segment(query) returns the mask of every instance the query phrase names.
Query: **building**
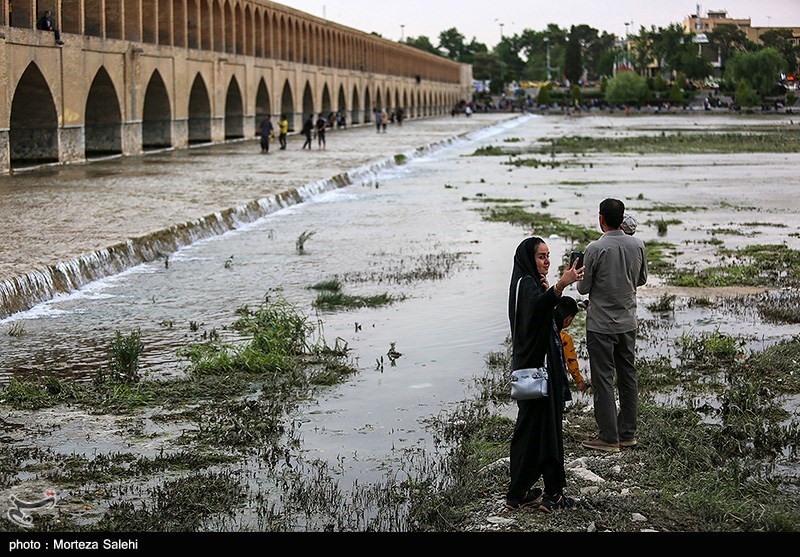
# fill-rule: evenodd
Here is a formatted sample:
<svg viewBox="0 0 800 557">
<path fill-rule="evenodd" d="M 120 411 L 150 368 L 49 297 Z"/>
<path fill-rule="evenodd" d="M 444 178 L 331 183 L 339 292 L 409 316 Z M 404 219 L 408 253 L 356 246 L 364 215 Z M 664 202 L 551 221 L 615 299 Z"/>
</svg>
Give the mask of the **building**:
<svg viewBox="0 0 800 557">
<path fill-rule="evenodd" d="M 761 44 L 761 37 L 766 31 L 791 29 L 792 35 L 791 42 L 796 49 L 800 44 L 800 27 L 771 26 L 761 27 L 752 26 L 750 18 L 740 19 L 728 17 L 727 10 L 709 10 L 704 17 L 700 15 L 700 8 L 698 4 L 696 13 L 686 17 L 683 22 L 683 27 L 685 32 L 694 34 L 693 42 L 697 43 L 701 54 L 711 61 L 713 66 L 718 69 L 722 67 L 723 62 L 719 51 L 712 46 L 708 38 L 708 33 L 713 32 L 719 25 L 733 25 L 739 28 L 745 35 L 748 40 L 757 44 Z"/>
</svg>

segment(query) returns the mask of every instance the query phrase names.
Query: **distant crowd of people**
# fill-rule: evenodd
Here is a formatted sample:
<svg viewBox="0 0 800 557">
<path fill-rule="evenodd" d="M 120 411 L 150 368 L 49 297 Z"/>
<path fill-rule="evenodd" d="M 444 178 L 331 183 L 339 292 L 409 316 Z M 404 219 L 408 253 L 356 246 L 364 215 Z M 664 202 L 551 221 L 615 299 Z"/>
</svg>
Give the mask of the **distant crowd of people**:
<svg viewBox="0 0 800 557">
<path fill-rule="evenodd" d="M 305 118 L 300 134 L 304 139 L 302 150 L 312 150 L 315 142 L 319 151 L 326 149 L 327 143 L 326 132 L 331 129 L 343 129 L 347 127 L 346 115 L 341 111 L 337 112 L 330 112 L 327 116 L 323 113 L 310 114 Z M 271 115 L 265 115 L 259 124 L 257 132 L 260 138 L 261 153 L 266 154 L 270 152 L 270 142 L 276 137 L 276 129 L 280 150 L 286 150 L 289 125 L 288 114 L 282 113 L 277 126 L 273 123 Z M 377 133 L 386 133 L 388 124 L 402 125 L 405 118 L 405 112 L 400 107 L 388 113 L 385 109 L 374 108 L 373 112 Z"/>
</svg>

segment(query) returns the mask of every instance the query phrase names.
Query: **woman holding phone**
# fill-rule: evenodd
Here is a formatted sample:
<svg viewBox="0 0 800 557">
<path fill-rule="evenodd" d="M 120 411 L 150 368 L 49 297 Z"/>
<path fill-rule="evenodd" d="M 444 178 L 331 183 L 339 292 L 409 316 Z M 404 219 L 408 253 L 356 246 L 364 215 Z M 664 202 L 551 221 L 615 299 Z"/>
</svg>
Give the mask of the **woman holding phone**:
<svg viewBox="0 0 800 557">
<path fill-rule="evenodd" d="M 510 448 L 510 482 L 506 497 L 506 509 L 517 510 L 535 505 L 544 512 L 575 506 L 574 500 L 565 496 L 563 491 L 566 484 L 562 428 L 564 399 L 563 389 L 567 381 L 560 336 L 553 319 L 553 312 L 565 288 L 583 278 L 583 270 L 574 262 L 551 288 L 549 283 L 550 255 L 549 248 L 542 238 L 532 236 L 520 243 L 515 252 L 509 295 L 509 316 L 512 334 L 512 369 L 547 366 L 551 384 L 549 390 L 550 395 L 542 399 L 517 401 L 518 413 Z M 532 487 L 542 478 L 545 490 Z"/>
</svg>

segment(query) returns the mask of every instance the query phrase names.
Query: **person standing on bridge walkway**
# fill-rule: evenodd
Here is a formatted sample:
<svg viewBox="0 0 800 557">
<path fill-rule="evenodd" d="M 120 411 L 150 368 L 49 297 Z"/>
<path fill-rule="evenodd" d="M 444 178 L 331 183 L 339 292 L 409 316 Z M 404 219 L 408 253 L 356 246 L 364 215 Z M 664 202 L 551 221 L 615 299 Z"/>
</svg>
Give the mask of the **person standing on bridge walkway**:
<svg viewBox="0 0 800 557">
<path fill-rule="evenodd" d="M 302 130 L 302 134 L 306 138 L 302 148 L 311 150 L 312 146 L 312 131 L 314 127 L 313 114 L 309 114 L 308 118 L 304 122 Z"/>
<path fill-rule="evenodd" d="M 270 140 L 274 135 L 274 127 L 271 121 L 271 116 L 267 113 L 260 124 L 260 137 L 261 153 L 264 154 L 269 152 L 269 146 Z"/>
<path fill-rule="evenodd" d="M 280 150 L 286 150 L 287 146 L 288 125 L 288 120 L 287 116 L 284 112 L 281 116 L 281 119 L 279 123 L 279 134 Z"/>
<path fill-rule="evenodd" d="M 316 130 L 318 142 L 318 149 L 326 149 L 326 142 L 325 133 L 327 128 L 328 122 L 322 113 L 320 113 L 316 122 Z"/>
<path fill-rule="evenodd" d="M 54 33 L 55 39 L 57 45 L 62 45 L 64 44 L 61 38 L 59 30 L 54 26 L 51 17 L 51 12 L 46 9 L 44 13 L 37 23 L 37 29 L 47 31 L 51 31 Z"/>
</svg>

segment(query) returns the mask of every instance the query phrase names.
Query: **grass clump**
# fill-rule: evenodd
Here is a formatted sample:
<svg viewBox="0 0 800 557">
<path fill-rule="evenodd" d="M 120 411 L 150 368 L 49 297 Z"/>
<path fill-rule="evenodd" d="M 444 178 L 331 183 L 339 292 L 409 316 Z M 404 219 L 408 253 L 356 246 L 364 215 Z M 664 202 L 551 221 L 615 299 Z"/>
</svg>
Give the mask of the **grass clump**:
<svg viewBox="0 0 800 557">
<path fill-rule="evenodd" d="M 100 370 L 100 380 L 109 380 L 113 382 L 126 383 L 134 383 L 140 381 L 139 368 L 139 359 L 144 349 L 144 345 L 141 338 L 141 333 L 139 329 L 135 329 L 124 337 L 120 331 L 116 331 L 115 336 L 109 348 L 109 369 L 108 376 L 103 376 Z"/>
<path fill-rule="evenodd" d="M 499 146 L 490 145 L 488 146 L 479 147 L 471 156 L 500 156 L 508 154 Z"/>
<path fill-rule="evenodd" d="M 600 234 L 596 230 L 570 224 L 560 220 L 547 213 L 536 212 L 532 213 L 519 206 L 496 206 L 488 208 L 479 209 L 483 214 L 483 220 L 494 222 L 505 222 L 526 227 L 534 234 L 545 238 L 551 234 L 556 234 L 572 240 L 578 244 L 585 245 L 599 238 Z"/>
<path fill-rule="evenodd" d="M 245 488 L 241 481 L 235 478 L 231 472 L 217 473 L 208 472 L 194 474 L 178 479 L 165 482 L 149 490 L 149 502 L 137 508 L 132 502 L 119 502 L 112 505 L 97 526 L 99 531 L 112 531 L 129 532 L 142 531 L 191 532 L 203 530 L 208 520 L 216 516 L 231 516 L 244 500 Z"/>
<path fill-rule="evenodd" d="M 715 266 L 699 270 L 677 270 L 668 278 L 669 283 L 678 286 L 710 287 L 725 286 L 764 286 L 795 287 L 800 285 L 800 252 L 781 244 L 755 245 L 735 250 L 720 250 L 720 256 L 729 258 L 731 262 L 726 265 Z"/>
<path fill-rule="evenodd" d="M 324 311 L 333 311 L 339 309 L 354 309 L 368 307 L 372 308 L 379 307 L 391 304 L 403 299 L 386 293 L 367 296 L 355 295 L 351 295 L 340 292 L 321 292 L 312 303 L 314 307 Z"/>
</svg>

